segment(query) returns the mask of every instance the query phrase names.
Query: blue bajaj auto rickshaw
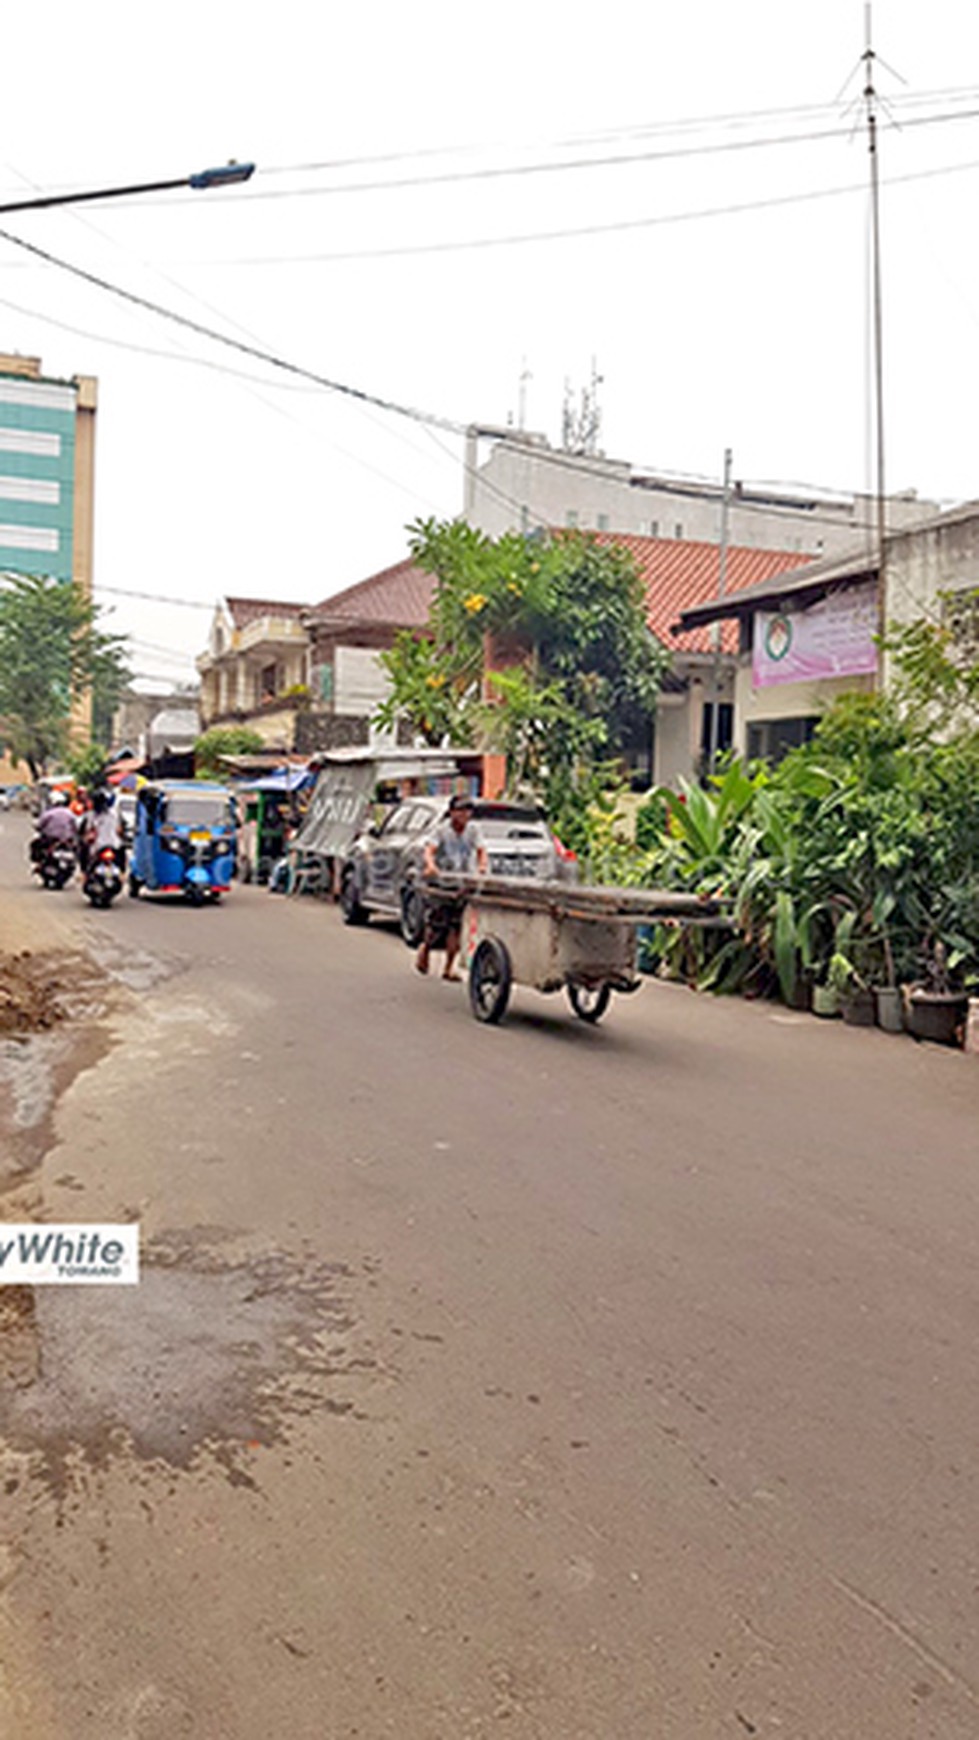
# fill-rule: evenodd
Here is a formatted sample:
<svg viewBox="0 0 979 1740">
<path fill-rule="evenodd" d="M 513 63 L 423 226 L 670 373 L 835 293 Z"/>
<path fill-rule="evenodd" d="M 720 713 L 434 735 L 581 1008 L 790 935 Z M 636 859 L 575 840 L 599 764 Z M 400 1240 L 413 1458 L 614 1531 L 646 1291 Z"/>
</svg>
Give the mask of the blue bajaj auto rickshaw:
<svg viewBox="0 0 979 1740">
<path fill-rule="evenodd" d="M 163 781 L 141 786 L 137 796 L 135 831 L 128 890 L 134 899 L 142 889 L 162 893 L 180 893 L 197 905 L 228 891 L 236 864 L 236 812 L 232 795 L 220 785 L 203 782 Z"/>
</svg>

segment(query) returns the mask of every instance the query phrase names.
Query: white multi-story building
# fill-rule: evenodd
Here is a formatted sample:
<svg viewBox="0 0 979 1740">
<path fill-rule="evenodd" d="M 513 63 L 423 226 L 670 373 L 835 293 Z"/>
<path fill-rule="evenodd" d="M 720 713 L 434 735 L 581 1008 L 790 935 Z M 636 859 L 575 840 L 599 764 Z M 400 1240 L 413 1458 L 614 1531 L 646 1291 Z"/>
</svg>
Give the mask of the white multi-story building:
<svg viewBox="0 0 979 1740">
<path fill-rule="evenodd" d="M 537 526 L 618 532 L 667 540 L 720 543 L 723 493 L 721 482 L 648 472 L 599 454 L 578 454 L 551 447 L 542 434 L 474 425 L 469 430 L 466 453 L 464 512 L 469 522 L 495 537 L 508 530 L 531 530 Z M 728 542 L 739 547 L 801 552 L 820 557 L 850 552 L 863 534 L 869 543 L 876 535 L 875 501 L 869 496 L 840 494 L 783 484 L 757 485 L 735 480 L 731 487 L 728 511 Z M 886 512 L 888 530 L 900 531 L 938 513 L 940 504 L 919 499 L 914 490 L 888 497 Z M 480 442 L 494 443 L 480 464 Z"/>
</svg>

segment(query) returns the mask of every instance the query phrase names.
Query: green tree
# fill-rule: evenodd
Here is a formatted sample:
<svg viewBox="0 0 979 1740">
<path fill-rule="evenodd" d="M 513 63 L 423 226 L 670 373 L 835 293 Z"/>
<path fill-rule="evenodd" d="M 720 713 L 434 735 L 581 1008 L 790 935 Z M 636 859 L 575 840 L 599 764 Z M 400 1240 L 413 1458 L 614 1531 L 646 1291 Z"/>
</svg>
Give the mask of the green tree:
<svg viewBox="0 0 979 1740">
<path fill-rule="evenodd" d="M 265 741 L 257 731 L 245 726 L 213 727 L 196 739 L 194 746 L 195 767 L 198 777 L 212 778 L 221 776 L 225 771 L 221 765 L 221 757 L 232 755 L 250 755 L 263 751 L 266 747 Z"/>
<path fill-rule="evenodd" d="M 111 710 L 128 679 L 123 638 L 105 632 L 99 625 L 100 610 L 77 586 L 42 576 L 6 576 L 0 584 L 0 730 L 14 760 L 26 762 L 35 780 L 55 761 L 63 759 L 68 750 L 72 695 L 91 689 L 93 696 L 93 720 L 107 741 Z"/>
<path fill-rule="evenodd" d="M 383 657 L 392 689 L 378 716 L 388 726 L 401 715 L 430 743 L 482 741 L 507 752 L 510 781 L 532 785 L 541 797 L 562 809 L 591 799 L 638 713 L 652 715 L 668 655 L 647 627 L 644 586 L 627 552 L 578 533 L 525 536 L 511 532 L 494 541 L 463 521 L 425 521 L 412 527 L 410 546 L 416 562 L 436 577 L 427 635 L 403 634 Z"/>
</svg>

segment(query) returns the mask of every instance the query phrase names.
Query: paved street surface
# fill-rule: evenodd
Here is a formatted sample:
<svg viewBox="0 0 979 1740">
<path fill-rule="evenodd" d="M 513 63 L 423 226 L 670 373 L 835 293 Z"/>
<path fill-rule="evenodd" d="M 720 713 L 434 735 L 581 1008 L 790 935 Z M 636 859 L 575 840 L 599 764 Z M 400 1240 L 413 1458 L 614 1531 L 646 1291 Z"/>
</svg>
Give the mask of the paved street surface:
<svg viewBox="0 0 979 1740">
<path fill-rule="evenodd" d="M 650 982 L 590 1031 L 558 1000 L 519 991 L 500 1030 L 475 1025 L 462 988 L 420 978 L 391 930 L 349 931 L 330 907 L 241 888 L 217 911 L 127 899 L 107 915 L 30 887 L 21 858 L 26 822 L 0 818 L 0 939 L 91 950 L 100 974 L 75 973 L 90 1028 L 81 1046 L 59 1033 L 4 1052 L 6 1114 L 19 1107 L 20 1135 L 8 1145 L 4 1218 L 140 1218 L 145 1272 L 139 1290 L 45 1288 L 9 1335 L 0 1463 L 0 1732 L 6 1740 L 382 1740 L 698 1740 L 778 1735 L 793 1740 L 973 1740 L 979 1731 L 979 1385 L 976 1380 L 979 1059 Z"/>
</svg>

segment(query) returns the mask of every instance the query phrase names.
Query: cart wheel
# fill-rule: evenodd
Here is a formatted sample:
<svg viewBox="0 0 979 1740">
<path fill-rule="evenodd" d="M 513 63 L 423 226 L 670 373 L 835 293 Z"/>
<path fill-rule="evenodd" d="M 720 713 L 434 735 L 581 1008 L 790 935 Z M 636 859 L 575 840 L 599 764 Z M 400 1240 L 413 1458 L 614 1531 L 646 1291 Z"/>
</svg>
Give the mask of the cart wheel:
<svg viewBox="0 0 979 1740">
<path fill-rule="evenodd" d="M 575 1015 L 589 1024 L 596 1024 L 607 1010 L 611 995 L 611 991 L 607 982 L 594 988 L 571 982 L 567 987 L 569 999 Z"/>
<path fill-rule="evenodd" d="M 486 938 L 478 945 L 469 970 L 469 992 L 472 1011 L 478 1021 L 494 1025 L 500 1021 L 507 1007 L 511 986 L 511 965 L 509 955 L 503 943 L 495 938 Z"/>
</svg>

